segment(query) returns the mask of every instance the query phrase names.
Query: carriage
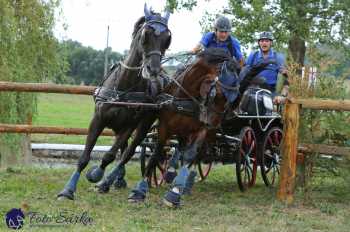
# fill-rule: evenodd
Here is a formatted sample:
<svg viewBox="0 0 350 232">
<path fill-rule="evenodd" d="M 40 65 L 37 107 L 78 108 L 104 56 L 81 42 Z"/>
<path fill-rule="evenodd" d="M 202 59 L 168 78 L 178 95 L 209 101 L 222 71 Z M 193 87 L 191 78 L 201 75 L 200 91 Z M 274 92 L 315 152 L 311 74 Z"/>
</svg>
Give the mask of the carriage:
<svg viewBox="0 0 350 232">
<path fill-rule="evenodd" d="M 100 165 L 91 167 L 86 174 L 86 178 L 93 183 L 98 183 L 97 188 L 100 193 L 108 192 L 112 184 L 117 188 L 126 187 L 125 174 L 125 166 L 134 154 L 136 148 L 141 142 L 141 164 L 142 178 L 131 192 L 128 198 L 129 202 L 140 202 L 145 200 L 150 180 L 159 185 L 164 179 L 164 172 L 172 159 L 180 150 L 185 149 L 185 155 L 179 157 L 180 161 L 184 160 L 171 188 L 162 199 L 167 206 L 176 207 L 180 205 L 180 199 L 189 177 L 193 170 L 189 170 L 189 166 L 197 165 L 202 179 L 207 176 L 214 162 L 235 163 L 238 183 L 242 191 L 254 185 L 257 170 L 260 165 L 266 185 L 273 185 L 279 170 L 279 146 L 282 135 L 281 116 L 273 110 L 271 93 L 254 85 L 241 91 L 239 87 L 240 80 L 239 63 L 224 50 L 219 48 L 208 48 L 196 55 L 196 60 L 179 76 L 169 76 L 170 82 L 162 77 L 160 62 L 171 41 L 171 33 L 167 26 L 169 11 L 163 16 L 151 12 L 145 5 L 144 14 L 134 25 L 132 48 L 125 61 L 112 68 L 94 95 L 95 103 L 95 112 L 91 121 L 84 151 L 80 157 L 76 169 L 61 192 L 57 195 L 58 199 L 73 199 L 81 173 L 89 163 L 92 149 L 103 129 L 107 126 L 114 131 L 117 138 L 111 148 L 103 157 Z M 235 96 L 233 101 L 241 104 L 232 111 L 227 110 L 227 98 L 223 89 L 231 91 Z M 104 176 L 105 169 L 114 160 L 121 149 L 121 159 L 108 175 Z M 158 130 L 147 133 L 156 119 L 160 120 Z M 253 67 L 251 71 L 257 72 L 269 64 Z M 134 131 L 134 139 L 128 145 L 128 139 Z M 169 141 L 166 147 L 168 154 L 164 155 L 164 146 Z M 239 92 L 244 93 L 241 98 L 237 98 Z M 250 76 L 255 77 L 254 72 L 249 72 Z M 178 137 L 170 138 L 174 133 Z M 185 141 L 187 148 L 183 147 Z"/>
<path fill-rule="evenodd" d="M 280 164 L 281 158 L 280 147 L 283 131 L 283 126 L 281 118 L 281 105 L 273 105 L 272 100 L 271 92 L 256 86 L 250 86 L 245 92 L 238 108 L 226 115 L 223 121 L 221 129 L 213 131 L 213 137 L 212 141 L 205 143 L 196 160 L 192 165 L 196 165 L 199 175 L 200 180 L 204 180 L 208 175 L 214 163 L 230 164 L 234 164 L 238 185 L 242 192 L 255 185 L 256 176 L 259 168 L 263 179 L 266 186 L 274 186 L 277 182 L 280 170 Z M 178 155 L 178 142 L 175 137 L 172 137 L 165 148 L 166 154 L 152 170 L 152 175 L 148 177 L 150 185 L 159 186 L 165 182 L 164 177 L 169 164 L 169 160 Z M 156 144 L 157 138 L 156 125 L 154 125 L 142 143 L 140 155 L 141 169 L 143 175 L 147 162 L 153 154 Z M 183 161 L 181 156 L 176 159 L 181 162 Z"/>
</svg>

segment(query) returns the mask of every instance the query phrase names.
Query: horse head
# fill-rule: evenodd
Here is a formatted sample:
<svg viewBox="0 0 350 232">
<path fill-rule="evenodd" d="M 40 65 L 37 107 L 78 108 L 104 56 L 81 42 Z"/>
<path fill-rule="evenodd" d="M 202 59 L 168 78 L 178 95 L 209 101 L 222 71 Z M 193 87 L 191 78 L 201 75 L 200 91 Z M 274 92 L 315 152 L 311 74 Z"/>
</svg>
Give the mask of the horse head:
<svg viewBox="0 0 350 232">
<path fill-rule="evenodd" d="M 225 111 L 225 107 L 227 100 L 227 98 L 224 93 L 224 89 L 225 85 L 219 76 L 221 74 L 228 69 L 230 73 L 229 78 L 233 81 L 235 85 L 239 85 L 239 78 L 237 72 L 239 68 L 238 62 L 232 59 L 226 52 L 226 51 L 220 48 L 209 48 L 200 53 L 195 61 L 185 72 L 181 78 L 182 85 L 188 94 L 182 93 L 182 95 L 191 95 L 196 99 L 200 99 L 200 120 L 211 127 L 217 127 L 220 122 Z M 235 91 L 237 97 L 238 92 L 238 86 Z"/>
<path fill-rule="evenodd" d="M 199 55 L 210 70 L 212 70 L 208 76 L 202 82 L 200 88 L 200 95 L 203 107 L 200 116 L 200 120 L 211 127 L 217 127 L 221 122 L 226 111 L 228 104 L 226 103 L 231 103 L 235 101 L 239 92 L 239 75 L 238 77 L 239 63 L 235 59 L 231 57 L 221 48 L 209 48 L 200 53 Z"/>
<path fill-rule="evenodd" d="M 133 49 L 135 49 L 137 54 L 142 58 L 142 74 L 143 78 L 148 79 L 157 79 L 159 74 L 161 70 L 161 59 L 164 54 L 166 50 L 170 46 L 171 40 L 171 33 L 168 27 L 168 21 L 170 14 L 169 12 L 165 12 L 163 16 L 161 14 L 153 12 L 151 9 L 148 9 L 145 3 L 144 10 L 144 15 L 135 25 L 133 35 L 134 39 L 132 45 Z"/>
</svg>

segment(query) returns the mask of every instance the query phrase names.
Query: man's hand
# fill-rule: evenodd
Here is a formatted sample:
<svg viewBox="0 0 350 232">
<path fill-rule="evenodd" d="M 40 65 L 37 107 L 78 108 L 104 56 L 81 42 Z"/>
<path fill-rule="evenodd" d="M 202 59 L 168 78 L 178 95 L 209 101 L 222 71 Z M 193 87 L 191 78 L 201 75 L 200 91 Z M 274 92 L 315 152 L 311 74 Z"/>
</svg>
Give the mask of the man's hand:
<svg viewBox="0 0 350 232">
<path fill-rule="evenodd" d="M 288 76 L 288 70 L 286 68 L 282 68 L 280 71 L 281 74 L 285 76 Z"/>
<path fill-rule="evenodd" d="M 286 99 L 286 97 L 282 96 L 275 96 L 273 100 L 273 103 L 279 105 L 277 104 L 281 104 L 285 103 Z"/>
<path fill-rule="evenodd" d="M 194 54 L 197 54 L 198 53 L 204 49 L 203 45 L 199 43 L 200 44 L 198 44 L 190 51 Z"/>
<path fill-rule="evenodd" d="M 289 92 L 289 86 L 288 85 L 284 85 L 281 91 L 281 96 L 286 97 L 288 96 Z"/>
</svg>

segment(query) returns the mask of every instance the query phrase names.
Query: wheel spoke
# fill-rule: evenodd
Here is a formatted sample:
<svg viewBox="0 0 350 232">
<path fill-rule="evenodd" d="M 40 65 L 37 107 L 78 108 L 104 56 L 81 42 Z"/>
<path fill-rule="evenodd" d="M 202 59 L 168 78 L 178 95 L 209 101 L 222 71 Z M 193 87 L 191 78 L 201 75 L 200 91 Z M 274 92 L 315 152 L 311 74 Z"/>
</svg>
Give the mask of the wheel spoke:
<svg viewBox="0 0 350 232">
<path fill-rule="evenodd" d="M 247 135 L 245 136 L 247 144 L 251 144 L 252 136 L 251 131 L 249 131 L 245 134 Z"/>
<path fill-rule="evenodd" d="M 251 181 L 251 171 L 250 173 L 249 168 L 247 168 L 247 183 L 248 185 Z"/>
<path fill-rule="evenodd" d="M 265 144 L 271 146 L 273 143 L 273 141 L 271 137 L 272 136 L 268 136 L 267 140 L 267 144 Z"/>
<path fill-rule="evenodd" d="M 279 145 L 280 143 L 280 135 L 279 131 L 276 130 L 273 134 L 274 142 L 275 145 Z"/>
</svg>

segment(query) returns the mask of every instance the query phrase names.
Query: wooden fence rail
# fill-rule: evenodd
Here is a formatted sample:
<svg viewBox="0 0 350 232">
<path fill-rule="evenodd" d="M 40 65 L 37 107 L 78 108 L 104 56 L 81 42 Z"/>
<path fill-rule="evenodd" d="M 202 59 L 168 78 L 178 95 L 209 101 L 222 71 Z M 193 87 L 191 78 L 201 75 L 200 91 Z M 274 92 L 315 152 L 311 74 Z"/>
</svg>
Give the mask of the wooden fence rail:
<svg viewBox="0 0 350 232">
<path fill-rule="evenodd" d="M 283 160 L 281 170 L 281 179 L 277 195 L 278 199 L 287 203 L 292 203 L 295 184 L 297 157 L 298 159 L 298 150 L 305 153 L 314 152 L 321 152 L 325 154 L 336 154 L 350 156 L 350 148 L 342 148 L 317 144 L 308 144 L 298 147 L 298 128 L 299 126 L 300 108 L 304 108 L 318 110 L 327 110 L 350 111 L 350 100 L 344 100 L 299 99 L 298 99 L 292 99 L 288 100 L 285 106 L 284 121 L 284 134 L 281 151 L 283 155 Z M 80 86 L 60 85 L 41 83 L 22 83 L 0 82 L 0 91 L 31 92 L 56 93 L 92 95 L 96 87 L 92 86 Z M 37 127 L 30 125 L 18 125 L 0 124 L 0 132 L 21 133 L 45 133 L 68 134 L 87 134 L 87 129 L 81 128 L 44 127 Z M 113 132 L 106 130 L 103 135 L 113 135 Z"/>
<path fill-rule="evenodd" d="M 82 86 L 66 85 L 62 85 L 43 83 L 26 83 L 4 82 L 0 82 L 0 92 L 2 91 L 13 92 L 32 92 L 53 93 L 71 94 L 92 95 L 94 91 L 97 88 L 94 86 Z"/>
<path fill-rule="evenodd" d="M 88 131 L 88 129 L 84 128 L 69 128 L 59 127 L 39 126 L 35 126 L 23 124 L 1 124 L 0 122 L 0 133 L 18 133 L 39 134 L 55 134 L 76 135 L 87 135 Z M 111 130 L 104 130 L 101 135 L 106 136 L 113 136 L 115 135 L 113 131 Z"/>
<path fill-rule="evenodd" d="M 291 103 L 299 104 L 303 108 L 311 109 L 316 110 L 329 110 L 346 111 L 350 111 L 350 100 L 343 100 L 317 99 L 297 99 L 294 98 L 290 99 Z"/>
<path fill-rule="evenodd" d="M 318 110 L 329 110 L 350 111 L 350 100 L 336 100 L 304 99 L 291 99 L 286 102 L 284 116 L 284 133 L 281 151 L 283 155 L 283 160 L 281 170 L 281 178 L 279 188 L 277 194 L 278 199 L 290 205 L 293 201 L 295 185 L 296 169 L 298 149 L 298 130 L 300 114 L 298 109 L 303 108 Z M 336 154 L 349 156 L 349 148 L 342 148 L 323 145 L 310 144 L 301 148 L 306 152 L 320 152 L 330 154 Z"/>
</svg>

